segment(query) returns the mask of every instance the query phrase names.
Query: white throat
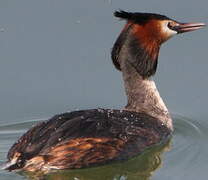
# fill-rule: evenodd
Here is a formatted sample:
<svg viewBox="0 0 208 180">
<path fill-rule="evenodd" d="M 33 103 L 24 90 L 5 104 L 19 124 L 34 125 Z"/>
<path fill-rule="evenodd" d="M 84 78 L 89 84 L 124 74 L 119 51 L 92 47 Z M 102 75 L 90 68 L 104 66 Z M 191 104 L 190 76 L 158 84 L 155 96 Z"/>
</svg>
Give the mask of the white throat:
<svg viewBox="0 0 208 180">
<path fill-rule="evenodd" d="M 128 103 L 125 109 L 131 111 L 142 112 L 150 115 L 156 118 L 169 128 L 172 129 L 172 121 L 167 108 L 164 103 L 157 89 L 154 81 L 150 79 L 143 79 L 135 70 L 132 66 L 127 63 L 123 63 L 126 65 L 122 67 L 122 68 L 124 83 L 126 93 L 128 101 Z"/>
</svg>

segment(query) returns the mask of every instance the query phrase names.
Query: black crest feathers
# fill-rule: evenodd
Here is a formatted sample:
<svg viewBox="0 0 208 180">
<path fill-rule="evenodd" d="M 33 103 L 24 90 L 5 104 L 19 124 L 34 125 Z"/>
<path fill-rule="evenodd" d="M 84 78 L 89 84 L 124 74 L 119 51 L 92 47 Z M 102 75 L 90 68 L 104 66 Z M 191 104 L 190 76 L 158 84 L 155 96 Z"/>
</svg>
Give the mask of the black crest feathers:
<svg viewBox="0 0 208 180">
<path fill-rule="evenodd" d="M 151 13 L 145 13 L 135 12 L 137 13 L 128 12 L 121 10 L 120 11 L 116 11 L 114 12 L 114 16 L 119 18 L 131 21 L 135 22 L 133 23 L 143 24 L 147 23 L 149 20 L 154 19 L 162 20 L 166 20 L 171 19 L 163 15 Z"/>
<path fill-rule="evenodd" d="M 128 12 L 121 10 L 120 11 L 116 11 L 114 12 L 114 16 L 120 18 L 125 19 L 129 19 L 127 20 L 132 19 L 133 16 L 132 15 L 133 13 Z"/>
</svg>

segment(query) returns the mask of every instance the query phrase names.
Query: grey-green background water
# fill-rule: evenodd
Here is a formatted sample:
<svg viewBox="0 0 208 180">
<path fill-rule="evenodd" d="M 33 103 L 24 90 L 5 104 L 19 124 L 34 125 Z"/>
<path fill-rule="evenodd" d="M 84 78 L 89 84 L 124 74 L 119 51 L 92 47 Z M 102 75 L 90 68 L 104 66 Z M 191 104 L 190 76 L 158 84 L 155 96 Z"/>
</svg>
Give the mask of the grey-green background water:
<svg viewBox="0 0 208 180">
<path fill-rule="evenodd" d="M 0 7 L 0 129 L 0 163 L 5 161 L 7 150 L 15 140 L 38 119 L 46 119 L 55 114 L 70 110 L 100 107 L 117 108 L 123 107 L 126 101 L 120 72 L 116 71 L 112 65 L 110 57 L 110 50 L 124 23 L 118 20 L 112 16 L 113 11 L 120 9 L 131 11 L 153 12 L 163 14 L 182 22 L 202 22 L 207 23 L 208 13 L 207 8 L 208 4 L 206 0 L 173 1 L 161 0 L 150 0 L 146 1 L 132 0 L 90 0 L 86 1 L 78 0 L 74 1 L 62 0 L 38 0 L 34 1 L 22 0 L 17 1 L 11 0 L 0 0 Z M 161 95 L 174 116 L 175 132 L 172 140 L 168 146 L 169 151 L 158 155 L 157 149 L 153 149 L 150 154 L 142 157 L 126 164 L 109 166 L 91 170 L 77 171 L 62 176 L 56 175 L 47 177 L 53 179 L 71 179 L 75 177 L 81 179 L 117 179 L 146 179 L 142 177 L 157 180 L 206 179 L 208 170 L 207 146 L 208 130 L 207 92 L 208 88 L 207 77 L 208 73 L 207 42 L 208 38 L 207 34 L 208 28 L 175 37 L 163 45 L 160 54 L 158 71 L 155 77 Z M 23 179 L 26 177 L 0 170 L 0 179 Z M 149 167 L 148 171 L 138 168 Z M 152 160 L 144 161 L 152 156 Z"/>
</svg>

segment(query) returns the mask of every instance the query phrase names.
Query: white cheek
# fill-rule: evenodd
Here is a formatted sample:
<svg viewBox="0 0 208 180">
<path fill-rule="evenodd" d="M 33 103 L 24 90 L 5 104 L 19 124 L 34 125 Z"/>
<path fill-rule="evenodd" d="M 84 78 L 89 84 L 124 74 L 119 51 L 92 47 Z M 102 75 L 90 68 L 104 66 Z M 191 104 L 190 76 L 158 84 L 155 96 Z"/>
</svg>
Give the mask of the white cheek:
<svg viewBox="0 0 208 180">
<path fill-rule="evenodd" d="M 177 34 L 177 32 L 168 28 L 168 27 L 166 23 L 162 25 L 162 33 L 168 38 L 172 37 L 173 35 Z"/>
</svg>

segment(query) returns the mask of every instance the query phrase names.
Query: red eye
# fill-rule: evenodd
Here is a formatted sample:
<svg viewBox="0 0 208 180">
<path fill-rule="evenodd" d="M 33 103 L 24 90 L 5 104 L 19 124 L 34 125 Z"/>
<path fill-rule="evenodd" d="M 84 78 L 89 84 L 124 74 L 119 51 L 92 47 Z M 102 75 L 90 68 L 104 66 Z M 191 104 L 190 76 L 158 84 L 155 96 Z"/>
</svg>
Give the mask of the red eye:
<svg viewBox="0 0 208 180">
<path fill-rule="evenodd" d="M 173 27 L 173 22 L 168 22 L 167 27 L 168 25 L 168 28 L 172 29 Z"/>
<path fill-rule="evenodd" d="M 176 22 L 170 21 L 172 22 L 168 22 L 168 25 L 167 23 L 168 28 L 175 31 L 176 29 L 178 24 Z"/>
</svg>

